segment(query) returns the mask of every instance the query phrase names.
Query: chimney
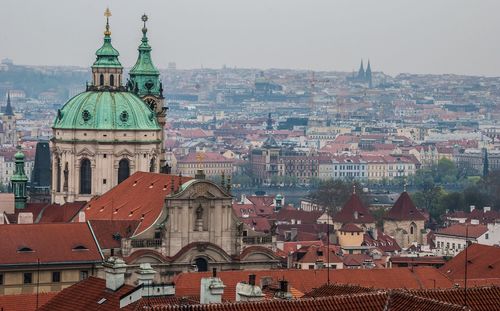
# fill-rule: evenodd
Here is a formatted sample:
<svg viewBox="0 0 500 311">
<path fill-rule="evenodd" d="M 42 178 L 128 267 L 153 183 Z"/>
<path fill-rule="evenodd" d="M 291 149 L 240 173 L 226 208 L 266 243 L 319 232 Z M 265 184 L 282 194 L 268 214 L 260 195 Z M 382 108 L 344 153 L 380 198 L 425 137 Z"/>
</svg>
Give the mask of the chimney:
<svg viewBox="0 0 500 311">
<path fill-rule="evenodd" d="M 253 274 L 249 275 L 249 283 L 239 282 L 236 286 L 236 301 L 259 301 L 264 299 L 264 295 L 260 287 L 255 285 L 255 276 L 256 275 Z"/>
<path fill-rule="evenodd" d="M 491 211 L 491 207 L 489 206 L 485 206 L 483 209 L 484 212 L 487 213 L 485 212 L 490 212 Z"/>
<path fill-rule="evenodd" d="M 0 225 L 5 224 L 5 216 L 3 212 L 0 212 Z"/>
<path fill-rule="evenodd" d="M 291 239 L 289 240 L 294 241 L 297 239 L 298 232 L 297 228 L 291 228 Z"/>
<path fill-rule="evenodd" d="M 470 212 L 473 212 L 475 209 L 475 205 L 470 205 Z"/>
<path fill-rule="evenodd" d="M 156 271 L 151 267 L 150 263 L 141 263 L 139 268 L 140 269 L 135 272 L 138 274 L 137 281 L 138 279 L 138 285 L 152 285 Z"/>
<path fill-rule="evenodd" d="M 288 291 L 288 281 L 284 280 L 280 280 L 279 283 L 280 287 L 278 292 L 275 293 L 275 298 L 282 299 L 291 299 L 293 298 L 292 294 Z"/>
<path fill-rule="evenodd" d="M 122 259 L 115 257 L 110 257 L 104 264 L 105 277 L 106 281 L 106 288 L 110 290 L 115 291 L 121 287 L 124 283 L 124 279 L 127 266 Z"/>
<path fill-rule="evenodd" d="M 356 219 L 357 221 L 358 217 L 358 212 L 356 211 L 355 210 L 353 215 L 355 220 Z"/>
<path fill-rule="evenodd" d="M 471 225 L 479 225 L 479 220 L 477 219 L 471 219 Z"/>
<path fill-rule="evenodd" d="M 241 194 L 241 199 L 240 203 L 243 204 L 245 204 L 246 198 L 246 194 Z"/>
<path fill-rule="evenodd" d="M 86 220 L 85 212 L 84 211 L 80 211 L 78 214 L 78 222 L 85 222 Z"/>
<path fill-rule="evenodd" d="M 212 273 L 212 277 L 203 278 L 201 279 L 200 294 L 200 304 L 221 303 L 222 301 L 222 296 L 224 292 L 225 285 L 223 283 L 221 279 L 216 276 L 217 275 L 216 268 L 213 268 Z"/>
<path fill-rule="evenodd" d="M 33 213 L 29 212 L 21 212 L 18 214 L 18 218 L 17 223 L 20 224 L 33 224 Z"/>
</svg>

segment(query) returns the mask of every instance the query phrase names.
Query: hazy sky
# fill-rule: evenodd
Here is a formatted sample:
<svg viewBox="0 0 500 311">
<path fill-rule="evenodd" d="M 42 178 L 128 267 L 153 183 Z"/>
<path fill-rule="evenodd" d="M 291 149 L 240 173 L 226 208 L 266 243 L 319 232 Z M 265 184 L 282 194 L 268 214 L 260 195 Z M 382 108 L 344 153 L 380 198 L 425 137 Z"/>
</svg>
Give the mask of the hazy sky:
<svg viewBox="0 0 500 311">
<path fill-rule="evenodd" d="M 358 68 L 360 59 L 370 58 L 373 70 L 393 74 L 402 72 L 421 73 L 449 73 L 500 76 L 500 0 L 494 0 L 358 0 L 156 0 L 0 0 L 0 58 L 8 57 L 20 64 L 90 66 L 95 57 L 94 52 L 102 43 L 104 24 L 103 12 L 108 5 L 112 11 L 111 24 L 113 43 L 121 54 L 121 61 L 124 66 L 133 66 L 141 34 L 141 15 L 145 12 L 151 17 L 148 25 L 154 60 L 158 67 L 165 68 L 170 61 L 176 62 L 178 68 L 220 67 L 224 64 L 231 67 L 276 68 L 291 68 L 350 71 Z"/>
</svg>

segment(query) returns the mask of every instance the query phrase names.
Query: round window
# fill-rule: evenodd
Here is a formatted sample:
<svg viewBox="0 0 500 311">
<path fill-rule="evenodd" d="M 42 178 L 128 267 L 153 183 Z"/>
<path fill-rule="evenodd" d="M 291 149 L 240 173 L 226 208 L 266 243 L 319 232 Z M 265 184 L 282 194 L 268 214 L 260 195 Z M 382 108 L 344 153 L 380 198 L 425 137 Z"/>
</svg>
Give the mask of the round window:
<svg viewBox="0 0 500 311">
<path fill-rule="evenodd" d="M 85 122 L 89 121 L 91 119 L 91 115 L 89 111 L 88 110 L 84 110 L 82 113 L 82 117 Z"/>
<path fill-rule="evenodd" d="M 120 115 L 120 120 L 123 122 L 127 122 L 129 117 L 128 112 L 126 111 L 122 111 Z"/>
</svg>

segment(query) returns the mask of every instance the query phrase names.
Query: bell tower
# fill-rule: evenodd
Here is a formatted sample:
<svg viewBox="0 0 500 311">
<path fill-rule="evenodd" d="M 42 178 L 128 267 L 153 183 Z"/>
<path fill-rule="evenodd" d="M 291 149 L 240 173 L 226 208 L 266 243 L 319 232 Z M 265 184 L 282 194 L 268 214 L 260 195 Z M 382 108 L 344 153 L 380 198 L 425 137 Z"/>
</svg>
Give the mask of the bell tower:
<svg viewBox="0 0 500 311">
<path fill-rule="evenodd" d="M 16 118 L 11 105 L 10 92 L 7 92 L 7 104 L 4 113 L 1 118 L 2 120 L 4 136 L 4 141 L 2 142 L 0 137 L 0 143 L 12 145 L 16 144 L 17 137 L 16 132 Z"/>
<path fill-rule="evenodd" d="M 27 197 L 27 185 L 28 179 L 25 173 L 24 166 L 25 166 L 24 159 L 24 154 L 22 153 L 20 145 L 17 146 L 18 151 L 15 155 L 15 170 L 14 174 L 11 178 L 11 183 L 15 198 L 15 209 L 23 209 L 26 207 Z"/>
<path fill-rule="evenodd" d="M 148 42 L 146 22 L 148 21 L 148 16 L 144 14 L 142 17 L 143 25 L 142 31 L 143 35 L 138 50 L 139 54 L 136 63 L 130 71 L 130 78 L 127 82 L 127 88 L 141 98 L 156 115 L 157 120 L 162 130 L 161 135 L 162 146 L 161 147 L 161 153 L 159 156 L 159 172 L 164 173 L 169 173 L 170 169 L 166 162 L 165 151 L 163 143 L 164 141 L 164 130 L 166 122 L 166 112 L 168 108 L 164 107 L 163 87 L 160 78 L 160 72 L 154 65 L 152 61 L 151 54 L 152 49 Z"/>
<path fill-rule="evenodd" d="M 92 66 L 92 72 L 93 82 L 91 86 L 92 90 L 106 90 L 111 91 L 119 89 L 121 85 L 123 70 L 122 66 L 118 59 L 119 53 L 111 44 L 111 33 L 109 23 L 109 17 L 112 15 L 108 7 L 103 15 L 106 17 L 106 25 L 104 33 L 104 41 L 102 46 L 96 52 L 97 59 Z"/>
</svg>

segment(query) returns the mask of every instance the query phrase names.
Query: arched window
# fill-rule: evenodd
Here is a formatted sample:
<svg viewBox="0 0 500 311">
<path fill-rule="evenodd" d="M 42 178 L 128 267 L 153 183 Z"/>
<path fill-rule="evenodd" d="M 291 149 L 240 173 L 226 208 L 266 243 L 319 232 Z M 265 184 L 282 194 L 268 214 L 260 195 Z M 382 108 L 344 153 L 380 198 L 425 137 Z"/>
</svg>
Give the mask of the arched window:
<svg viewBox="0 0 500 311">
<path fill-rule="evenodd" d="M 91 164 L 89 159 L 85 158 L 81 160 L 80 169 L 80 194 L 91 194 L 91 187 L 92 177 Z"/>
<path fill-rule="evenodd" d="M 149 171 L 151 172 L 155 172 L 155 158 L 153 157 L 150 162 L 150 167 Z"/>
<path fill-rule="evenodd" d="M 59 157 L 57 157 L 56 164 L 56 191 L 59 192 L 61 191 L 61 161 Z"/>
<path fill-rule="evenodd" d="M 130 173 L 129 161 L 127 159 L 123 159 L 119 161 L 118 176 L 118 183 L 120 183 L 129 177 Z"/>
<path fill-rule="evenodd" d="M 110 86 L 114 86 L 114 76 L 112 73 L 110 76 Z"/>
<path fill-rule="evenodd" d="M 413 221 L 410 225 L 410 235 L 414 235 L 416 232 L 416 225 Z"/>
<path fill-rule="evenodd" d="M 104 84 L 104 75 L 102 74 L 100 74 L 100 78 L 99 79 L 100 83 L 99 83 L 102 87 Z"/>
<path fill-rule="evenodd" d="M 196 267 L 198 272 L 203 272 L 208 271 L 208 263 L 206 259 L 204 258 L 199 257 L 195 259 L 195 265 Z"/>
</svg>

